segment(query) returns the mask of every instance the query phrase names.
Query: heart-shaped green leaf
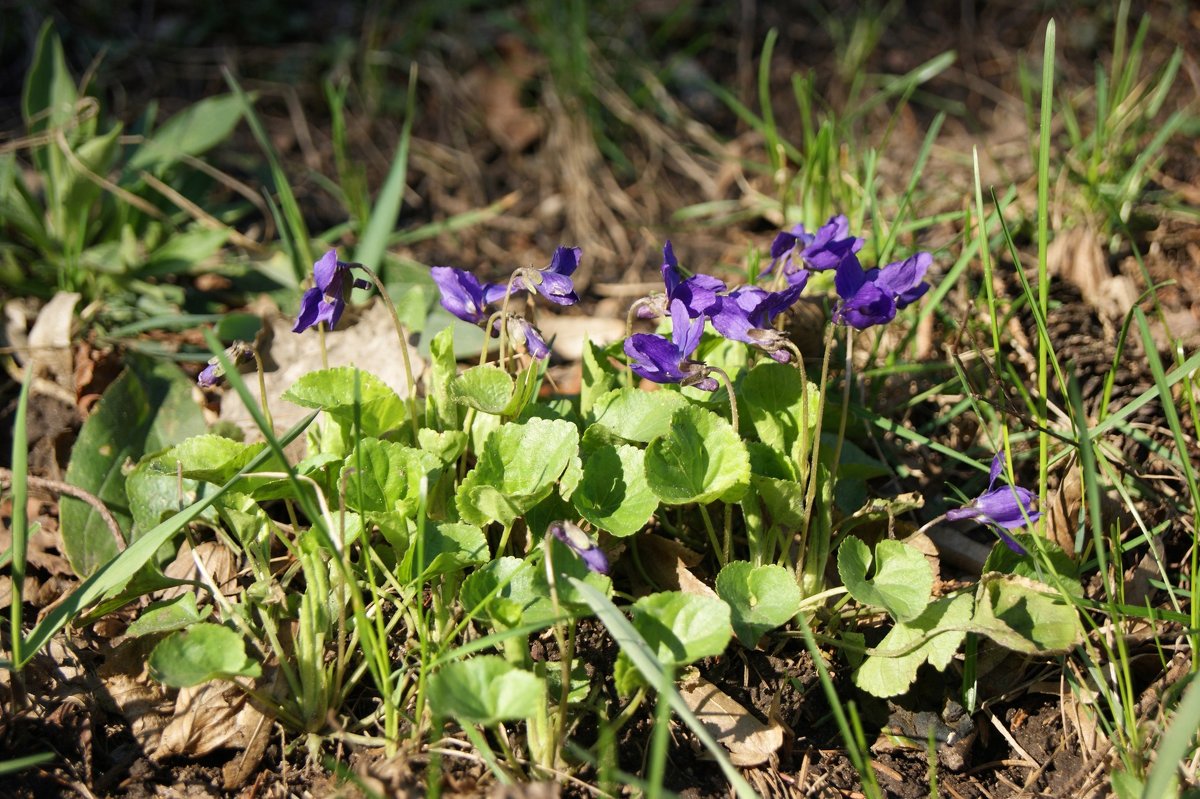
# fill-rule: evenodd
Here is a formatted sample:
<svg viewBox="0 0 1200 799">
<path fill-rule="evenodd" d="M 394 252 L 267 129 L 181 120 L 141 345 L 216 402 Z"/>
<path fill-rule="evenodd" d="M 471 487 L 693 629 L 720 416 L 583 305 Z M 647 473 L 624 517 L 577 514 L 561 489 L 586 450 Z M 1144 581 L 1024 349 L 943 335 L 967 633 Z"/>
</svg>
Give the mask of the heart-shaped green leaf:
<svg viewBox="0 0 1200 799">
<path fill-rule="evenodd" d="M 981 577 L 977 594 L 975 615 L 972 621 L 973 630 L 989 637 L 1006 648 L 1029 654 L 1054 654 L 1066 652 L 1078 642 L 1082 633 L 1078 612 L 1058 591 L 1048 585 L 1015 575 L 991 573 Z"/>
<path fill-rule="evenodd" d="M 457 491 L 455 502 L 464 521 L 483 526 L 495 520 L 507 526 L 549 494 L 578 454 L 578 429 L 568 421 L 533 418 L 524 423 L 506 423 L 488 435 L 476 466 L 464 478 Z"/>
<path fill-rule="evenodd" d="M 778 565 L 768 564 L 756 567 L 744 560 L 727 563 L 716 578 L 716 593 L 730 606 L 732 627 L 740 642 L 750 648 L 755 647 L 764 634 L 786 623 L 798 610 L 802 595 L 793 575 Z"/>
<path fill-rule="evenodd" d="M 213 623 L 198 623 L 184 631 L 173 633 L 156 645 L 148 660 L 150 676 L 167 686 L 181 688 L 194 686 L 214 679 L 240 676 L 261 677 L 260 665 L 246 656 L 242 636 L 230 629 Z"/>
<path fill-rule="evenodd" d="M 322 410 L 347 428 L 354 423 L 357 397 L 359 408 L 360 431 L 362 436 L 379 437 L 401 425 L 407 416 L 405 405 L 393 389 L 373 374 L 347 366 L 314 371 L 304 375 L 283 394 L 283 399 L 304 407 Z"/>
<path fill-rule="evenodd" d="M 452 718 L 462 724 L 491 725 L 502 721 L 523 719 L 535 716 L 545 700 L 545 684 L 532 673 L 517 668 L 496 655 L 479 655 L 449 664 L 432 676 L 429 685 L 429 703 L 434 713 L 440 716 Z"/>
<path fill-rule="evenodd" d="M 372 438 L 362 438 L 343 463 L 339 485 L 345 485 L 346 506 L 361 512 L 381 512 L 398 511 L 404 515 L 414 515 L 419 504 L 421 479 L 426 476 L 431 482 L 440 465 L 438 458 L 429 453 L 395 443 Z"/>
<path fill-rule="evenodd" d="M 816 426 L 819 403 L 819 392 L 814 384 L 805 382 L 796 367 L 764 359 L 747 373 L 741 383 L 739 394 L 739 408 L 744 409 L 760 441 L 783 453 L 790 453 L 805 427 L 811 432 Z"/>
<path fill-rule="evenodd" d="M 965 594 L 938 600 L 932 603 L 916 619 L 897 623 L 874 649 L 876 653 L 867 658 L 854 676 L 855 685 L 877 697 L 892 697 L 905 692 L 915 679 L 919 667 L 927 662 L 939 671 L 945 669 L 956 652 L 966 634 L 965 628 L 970 622 L 972 603 L 971 595 Z"/>
<path fill-rule="evenodd" d="M 590 452 L 584 465 L 582 479 L 570 498 L 579 513 L 592 524 L 617 536 L 629 536 L 642 529 L 658 506 L 659 500 L 646 483 L 643 450 L 631 445 L 603 445 Z"/>
<path fill-rule="evenodd" d="M 728 422 L 710 411 L 694 406 L 677 409 L 672 416 L 669 431 L 648 444 L 645 457 L 646 479 L 651 489 L 665 504 L 708 503 L 719 499 L 735 503 L 744 495 L 749 483 L 749 456 L 744 442 Z"/>
<path fill-rule="evenodd" d="M 649 595 L 638 600 L 632 606 L 632 624 L 649 645 L 662 665 L 677 668 L 704 658 L 721 654 L 729 643 L 732 633 L 730 607 L 719 598 L 675 591 L 667 591 Z"/>
<path fill-rule="evenodd" d="M 867 574 L 872 562 L 872 556 L 868 547 L 861 539 L 850 535 L 843 542 L 838 551 L 838 571 L 843 583 L 853 598 L 865 604 L 882 607 L 898 621 L 910 621 L 921 615 L 929 602 L 933 581 L 932 569 L 920 551 L 898 541 L 884 540 L 877 543 L 874 560 L 875 566 L 873 577 L 868 578 Z"/>
<path fill-rule="evenodd" d="M 663 390 L 649 392 L 633 388 L 620 388 L 600 396 L 595 400 L 588 423 L 603 424 L 616 435 L 628 441 L 646 443 L 669 432 L 673 412 L 689 405 L 688 400 L 675 391 Z"/>
<path fill-rule="evenodd" d="M 206 605 L 201 612 L 197 605 L 195 593 L 187 592 L 173 599 L 150 603 L 126 629 L 126 635 L 132 638 L 153 634 L 160 634 L 188 628 L 200 623 L 212 613 L 212 605 Z"/>
<path fill-rule="evenodd" d="M 452 400 L 485 413 L 496 415 L 502 414 L 513 400 L 516 384 L 512 377 L 496 364 L 489 363 L 469 368 L 450 381 L 449 394 Z"/>
</svg>

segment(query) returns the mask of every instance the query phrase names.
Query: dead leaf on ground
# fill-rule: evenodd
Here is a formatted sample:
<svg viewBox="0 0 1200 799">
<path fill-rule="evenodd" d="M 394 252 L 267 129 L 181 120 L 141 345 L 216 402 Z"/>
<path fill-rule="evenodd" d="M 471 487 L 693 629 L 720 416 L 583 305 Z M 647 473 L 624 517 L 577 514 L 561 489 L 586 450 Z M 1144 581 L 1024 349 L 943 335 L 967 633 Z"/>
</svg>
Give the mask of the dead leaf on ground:
<svg viewBox="0 0 1200 799">
<path fill-rule="evenodd" d="M 164 570 L 165 576 L 172 579 L 205 582 L 214 584 L 225 596 L 235 596 L 239 590 L 234 578 L 237 572 L 234 555 L 226 546 L 214 541 L 205 541 L 195 547 L 194 554 L 190 543 L 186 542 L 181 546 L 175 558 Z M 164 589 L 155 599 L 168 600 L 197 590 L 192 586 L 182 585 Z M 197 565 L 197 561 L 203 566 L 206 576 Z M 203 599 L 205 594 L 201 593 L 197 599 Z"/>
<path fill-rule="evenodd" d="M 149 757 L 156 762 L 171 756 L 199 757 L 221 748 L 245 749 L 256 736 L 261 725 L 267 722 L 263 713 L 253 706 L 240 688 L 225 680 L 214 680 L 196 687 L 180 689 L 175 704 L 172 719 L 163 730 L 159 744 Z"/>
<path fill-rule="evenodd" d="M 741 705 L 704 678 L 697 675 L 694 679 L 685 679 L 680 686 L 680 692 L 685 702 L 701 722 L 730 753 L 730 759 L 733 764 L 742 767 L 758 766 L 766 762 L 783 745 L 784 731 L 780 724 L 767 725 L 760 721 Z"/>
<path fill-rule="evenodd" d="M 158 748 L 163 731 L 170 721 L 173 705 L 163 685 L 149 677 L 145 662 L 154 643 L 150 638 L 138 638 L 125 641 L 112 650 L 97 672 L 103 688 L 99 695 L 102 706 L 123 716 L 129 724 L 132 734 L 144 753 L 150 753 Z"/>
<path fill-rule="evenodd" d="M 703 560 L 701 555 L 690 550 L 678 542 L 652 534 L 640 536 L 636 542 L 638 558 L 643 569 L 654 585 L 648 587 L 654 590 L 678 590 L 686 593 L 716 598 L 716 592 L 692 573 L 689 567 L 697 565 Z"/>
<path fill-rule="evenodd" d="M 1137 287 L 1131 279 L 1122 275 L 1114 276 L 1109 268 L 1098 234 L 1087 227 L 1074 227 L 1058 233 L 1049 246 L 1047 259 L 1052 272 L 1064 278 L 1078 287 L 1086 302 L 1109 319 L 1121 319 L 1136 302 L 1138 297 Z"/>
<path fill-rule="evenodd" d="M 81 298 L 80 294 L 72 292 L 58 292 L 40 311 L 28 335 L 29 357 L 27 362 L 35 375 L 49 380 L 62 389 L 73 400 L 75 396 L 73 354 L 71 347 L 72 326 L 75 318 L 74 309 Z"/>
</svg>

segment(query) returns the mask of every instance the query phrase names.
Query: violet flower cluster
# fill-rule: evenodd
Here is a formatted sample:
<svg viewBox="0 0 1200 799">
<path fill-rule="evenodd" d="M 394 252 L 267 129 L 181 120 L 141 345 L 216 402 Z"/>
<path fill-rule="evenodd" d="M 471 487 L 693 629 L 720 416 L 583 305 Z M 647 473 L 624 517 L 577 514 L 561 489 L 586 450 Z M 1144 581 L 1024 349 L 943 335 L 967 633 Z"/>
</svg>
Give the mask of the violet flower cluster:
<svg viewBox="0 0 1200 799">
<path fill-rule="evenodd" d="M 366 280 L 354 278 L 351 273 L 354 264 L 339 261 L 335 250 L 328 250 L 313 266 L 314 286 L 305 292 L 293 331 L 298 333 L 318 326 L 322 321 L 331 329 L 335 328 L 345 308 L 346 303 L 345 294 L 352 287 L 369 288 L 370 284 Z"/>
<path fill-rule="evenodd" d="M 432 267 L 432 276 L 441 293 L 441 304 L 450 313 L 468 323 L 483 326 L 492 315 L 487 306 L 504 301 L 505 294 L 522 291 L 533 291 L 549 301 L 561 305 L 571 305 L 579 301 L 571 277 L 579 265 L 581 249 L 558 246 L 549 264 L 545 269 L 518 268 L 507 283 L 480 283 L 473 273 L 466 270 L 443 266 Z M 505 332 L 515 340 L 523 341 L 526 349 L 531 356 L 542 360 L 549 355 L 549 349 L 539 332 L 529 321 L 519 314 L 509 313 L 503 321 Z M 499 331 L 501 322 L 493 325 L 493 331 Z"/>
<path fill-rule="evenodd" d="M 790 361 L 795 347 L 774 326 L 776 318 L 798 302 L 812 272 L 834 271 L 838 297 L 833 321 L 859 329 L 890 322 L 899 310 L 920 298 L 930 287 L 923 279 L 933 257 L 923 251 L 903 261 L 864 271 L 857 255 L 865 242 L 850 233 L 848 218 L 838 214 L 810 234 L 802 224 L 777 235 L 770 248 L 771 262 L 760 278 L 781 271 L 786 286 L 775 292 L 754 285 L 728 289 L 721 280 L 704 274 L 682 277 L 670 241 L 665 244 L 661 269 L 665 292 L 638 301 L 635 314 L 641 319 L 671 316 L 672 337 L 635 333 L 623 345 L 632 370 L 642 377 L 657 383 L 677 383 L 715 390 L 716 382 L 707 376 L 707 367 L 693 359 L 706 319 L 722 337 L 754 345 L 782 364 Z"/>
</svg>

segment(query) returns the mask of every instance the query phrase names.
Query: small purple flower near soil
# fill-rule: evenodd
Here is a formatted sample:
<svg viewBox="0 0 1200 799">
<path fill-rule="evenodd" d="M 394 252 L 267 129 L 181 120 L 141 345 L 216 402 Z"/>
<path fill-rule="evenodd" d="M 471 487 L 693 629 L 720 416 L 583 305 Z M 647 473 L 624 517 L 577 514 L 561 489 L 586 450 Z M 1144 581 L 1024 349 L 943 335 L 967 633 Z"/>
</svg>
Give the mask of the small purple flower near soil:
<svg viewBox="0 0 1200 799">
<path fill-rule="evenodd" d="M 352 287 L 369 288 L 370 284 L 364 280 L 354 278 L 351 273 L 352 265 L 338 260 L 335 250 L 330 250 L 313 265 L 314 286 L 306 291 L 302 298 L 299 313 L 292 331 L 298 333 L 316 326 L 324 321 L 329 329 L 335 328 L 345 308 L 345 293 Z"/>
<path fill-rule="evenodd" d="M 932 254 L 925 252 L 918 252 L 906 260 L 864 272 L 856 259 L 846 259 L 837 268 L 835 276 L 835 288 L 841 300 L 834 312 L 834 321 L 849 325 L 859 330 L 890 322 L 898 311 L 923 296 L 931 286 L 921 281 L 932 262 Z"/>
<path fill-rule="evenodd" d="M 822 271 L 836 268 L 846 260 L 856 260 L 854 256 L 863 246 L 863 239 L 850 235 L 848 218 L 843 215 L 837 215 L 832 217 L 814 233 L 808 233 L 803 224 L 798 224 L 790 231 L 779 232 L 772 244 L 770 251 L 772 262 L 760 276 L 764 277 L 772 272 L 777 265 L 781 266 L 790 284 L 807 282 L 809 270 Z"/>
<path fill-rule="evenodd" d="M 715 391 L 719 385 L 716 380 L 708 375 L 707 367 L 689 358 L 698 346 L 703 332 L 705 321 L 703 317 L 692 319 L 682 300 L 677 299 L 671 303 L 672 337 L 670 341 L 661 336 L 650 334 L 634 334 L 624 341 L 624 351 L 629 358 L 632 371 L 645 379 L 661 384 L 676 383 L 693 386 L 708 391 Z"/>
<path fill-rule="evenodd" d="M 225 371 L 221 365 L 219 359 L 213 357 L 197 377 L 197 383 L 200 387 L 207 388 L 215 387 L 225 375 Z M 253 350 L 251 345 L 242 341 L 236 341 L 224 351 L 227 359 L 235 365 L 248 360 L 253 356 Z"/>
<path fill-rule="evenodd" d="M 590 571 L 605 575 L 609 574 L 609 563 L 604 553 L 594 541 L 578 526 L 568 521 L 555 521 L 549 525 L 548 532 L 578 555 Z"/>
<path fill-rule="evenodd" d="M 1025 554 L 1026 550 L 1005 531 L 1021 528 L 1036 521 L 1040 516 L 1040 512 L 1033 510 L 1034 493 L 1022 487 L 1005 484 L 998 488 L 994 486 L 1005 469 L 1005 454 L 1001 451 L 994 456 L 990 469 L 988 489 L 962 507 L 948 511 L 944 517 L 949 520 L 975 519 L 991 527 L 1011 550 L 1019 554 Z"/>
<path fill-rule="evenodd" d="M 797 302 L 805 286 L 805 282 L 799 282 L 777 292 L 770 292 L 754 286 L 742 286 L 719 298 L 719 303 L 711 318 L 714 327 L 724 338 L 744 342 L 762 348 L 776 361 L 787 364 L 792 354 L 785 348 L 786 338 L 772 327 L 775 318 Z"/>
<path fill-rule="evenodd" d="M 513 285 L 514 290 L 526 290 L 535 291 L 551 302 L 561 305 L 571 305 L 578 302 L 578 297 L 574 290 L 571 276 L 578 267 L 581 254 L 581 248 L 559 246 L 552 257 L 550 265 L 543 270 L 523 269 L 517 270 Z"/>
<path fill-rule="evenodd" d="M 725 284 L 720 280 L 708 275 L 697 274 L 685 279 L 680 273 L 675 255 L 669 239 L 664 245 L 661 269 L 666 294 L 656 294 L 638 306 L 637 317 L 644 319 L 657 318 L 667 314 L 671 303 L 676 299 L 682 300 L 691 318 L 696 318 L 707 314 L 718 304 L 718 292 L 725 291 Z"/>
<path fill-rule="evenodd" d="M 503 298 L 505 286 L 491 283 L 481 284 L 474 274 L 468 271 L 444 266 L 436 266 L 431 269 L 432 278 L 440 290 L 442 306 L 453 315 L 471 324 L 481 325 L 487 320 L 489 313 L 486 306 L 490 303 Z"/>
</svg>

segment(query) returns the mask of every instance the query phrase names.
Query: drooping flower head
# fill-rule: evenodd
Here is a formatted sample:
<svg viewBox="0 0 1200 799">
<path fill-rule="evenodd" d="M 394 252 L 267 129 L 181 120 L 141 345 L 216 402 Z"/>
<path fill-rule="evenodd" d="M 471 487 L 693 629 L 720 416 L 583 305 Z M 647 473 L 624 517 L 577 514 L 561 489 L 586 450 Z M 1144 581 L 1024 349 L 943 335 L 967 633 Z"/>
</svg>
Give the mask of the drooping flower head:
<svg viewBox="0 0 1200 799">
<path fill-rule="evenodd" d="M 846 259 L 836 269 L 835 286 L 840 302 L 834 312 L 834 321 L 862 330 L 873 325 L 885 324 L 893 319 L 898 311 L 923 296 L 931 287 L 922 280 L 933 260 L 929 252 L 919 252 L 903 261 L 889 264 L 881 269 L 876 268 L 863 272 L 856 259 Z"/>
<path fill-rule="evenodd" d="M 658 318 L 668 313 L 671 303 L 676 299 L 682 300 L 692 319 L 707 314 L 717 305 L 718 293 L 725 290 L 725 284 L 720 280 L 709 275 L 697 274 L 685 279 L 680 273 L 670 240 L 664 245 L 661 269 L 666 294 L 655 294 L 640 303 L 637 308 L 637 317 L 645 319 Z"/>
<path fill-rule="evenodd" d="M 578 526 L 568 521 L 555 521 L 549 525 L 548 532 L 578 555 L 590 571 L 605 575 L 609 574 L 609 563 L 604 553 L 594 541 Z"/>
<path fill-rule="evenodd" d="M 714 328 L 727 339 L 745 342 L 763 349 L 776 361 L 787 364 L 792 355 L 786 347 L 786 338 L 772 327 L 775 318 L 793 305 L 799 298 L 806 284 L 807 274 L 804 282 L 799 282 L 777 292 L 770 292 L 754 286 L 742 286 L 719 298 L 719 303 L 711 318 Z"/>
<path fill-rule="evenodd" d="M 211 388 L 216 386 L 225 375 L 225 371 L 220 362 L 219 358 L 214 357 L 208 361 L 206 366 L 197 377 L 197 384 L 204 388 Z M 226 358 L 235 365 L 248 360 L 254 355 L 253 345 L 243 341 L 234 341 L 232 345 L 225 350 Z"/>
<path fill-rule="evenodd" d="M 574 290 L 573 283 L 570 277 L 578 267 L 581 254 L 581 248 L 559 246 L 553 255 L 549 266 L 541 270 L 523 268 L 517 270 L 513 285 L 514 290 L 524 290 L 535 291 L 551 302 L 561 305 L 571 305 L 578 302 L 578 297 Z"/>
<path fill-rule="evenodd" d="M 798 224 L 790 231 L 779 232 L 772 244 L 770 251 L 772 262 L 759 278 L 769 275 L 777 265 L 781 266 L 790 284 L 806 281 L 809 270 L 820 271 L 835 269 L 846 260 L 857 260 L 854 256 L 863 246 L 863 239 L 850 235 L 848 218 L 842 214 L 832 217 L 814 233 L 808 233 L 803 224 Z"/>
<path fill-rule="evenodd" d="M 339 261 L 335 250 L 330 250 L 314 263 L 313 270 L 314 286 L 306 291 L 302 298 L 299 313 L 292 331 L 298 333 L 324 322 L 331 329 L 335 328 L 345 308 L 345 293 L 352 287 L 367 288 L 371 285 L 363 279 L 355 279 L 351 273 L 352 264 Z"/>
<path fill-rule="evenodd" d="M 1026 550 L 1005 531 L 1018 529 L 1034 522 L 1040 517 L 1040 512 L 1033 510 L 1034 493 L 1026 488 L 1005 483 L 999 487 L 994 486 L 1005 470 L 1006 462 L 1004 451 L 1000 450 L 994 457 L 990 468 L 988 489 L 962 507 L 948 511 L 944 517 L 949 520 L 976 519 L 992 528 L 1010 549 L 1019 554 L 1025 554 Z"/>
<path fill-rule="evenodd" d="M 506 331 L 510 340 L 522 342 L 525 350 L 534 358 L 541 360 L 548 357 L 550 350 L 538 330 L 522 316 L 515 314 L 509 314 L 507 320 Z"/>
<path fill-rule="evenodd" d="M 505 287 L 497 284 L 481 284 L 474 274 L 465 270 L 442 266 L 436 266 L 431 269 L 432 278 L 440 290 L 442 306 L 453 315 L 469 323 L 480 325 L 484 323 L 490 314 L 485 306 L 503 297 Z"/>
<path fill-rule="evenodd" d="M 708 391 L 715 391 L 719 385 L 715 378 L 710 377 L 704 364 L 691 360 L 690 356 L 698 347 L 706 320 L 702 317 L 692 319 L 682 300 L 677 299 L 671 303 L 672 337 L 670 341 L 661 336 L 650 334 L 635 334 L 626 339 L 623 350 L 629 358 L 632 371 L 644 378 L 660 384 L 676 383 L 693 386 Z"/>
</svg>

